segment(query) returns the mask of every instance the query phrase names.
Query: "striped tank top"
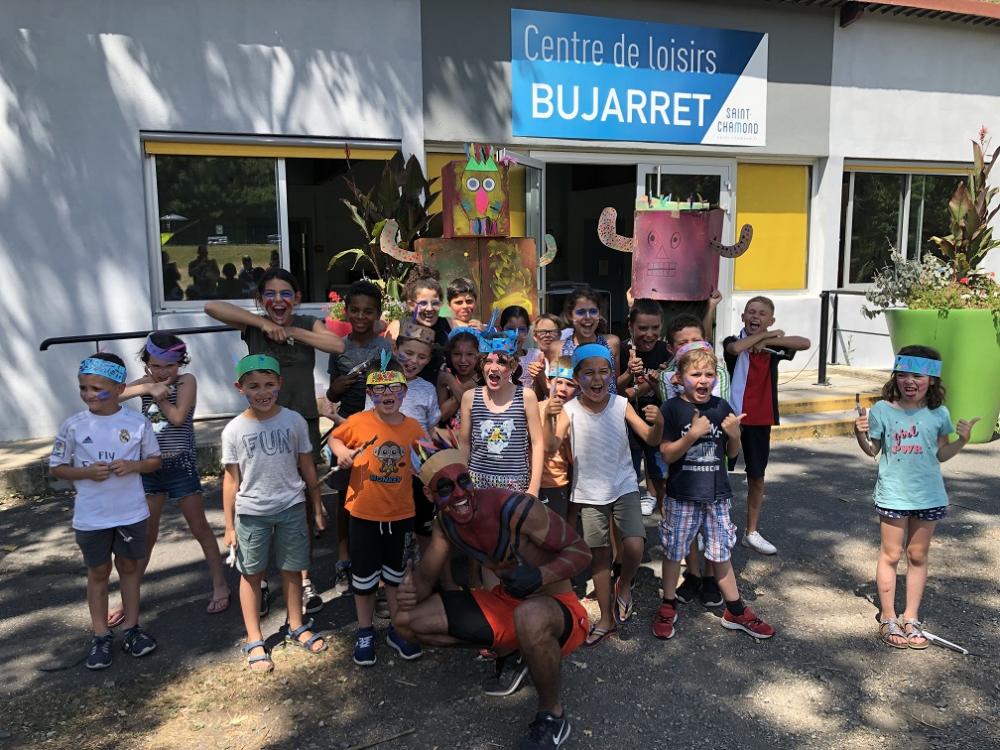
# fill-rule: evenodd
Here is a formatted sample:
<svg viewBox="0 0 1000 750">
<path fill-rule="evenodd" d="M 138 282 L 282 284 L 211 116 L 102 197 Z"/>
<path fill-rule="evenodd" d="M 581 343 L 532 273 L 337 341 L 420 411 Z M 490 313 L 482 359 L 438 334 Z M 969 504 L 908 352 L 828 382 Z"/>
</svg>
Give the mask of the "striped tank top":
<svg viewBox="0 0 1000 750">
<path fill-rule="evenodd" d="M 578 345 L 575 343 L 573 333 L 568 338 L 563 341 L 561 353 L 564 356 L 572 356 Z M 611 352 L 613 361 L 615 362 L 612 366 L 612 376 L 609 385 L 609 392 L 612 396 L 617 395 L 617 377 L 616 356 L 614 352 Z M 595 343 L 610 349 L 607 339 L 604 334 L 597 334 Z"/>
<path fill-rule="evenodd" d="M 193 419 L 194 407 L 190 410 L 184 422 L 179 426 L 172 425 L 151 397 L 147 395 L 141 395 L 142 413 L 151 422 L 163 457 L 174 456 L 195 451 L 195 443 L 193 425 Z M 178 389 L 176 384 L 169 386 L 168 401 L 176 407 Z"/>
<path fill-rule="evenodd" d="M 513 399 L 502 413 L 494 413 L 486 405 L 483 394 L 485 387 L 476 387 L 471 413 L 471 446 L 469 463 L 470 477 L 477 488 L 502 488 L 526 493 L 530 479 L 530 441 L 524 404 L 523 388 L 517 385 Z"/>
</svg>

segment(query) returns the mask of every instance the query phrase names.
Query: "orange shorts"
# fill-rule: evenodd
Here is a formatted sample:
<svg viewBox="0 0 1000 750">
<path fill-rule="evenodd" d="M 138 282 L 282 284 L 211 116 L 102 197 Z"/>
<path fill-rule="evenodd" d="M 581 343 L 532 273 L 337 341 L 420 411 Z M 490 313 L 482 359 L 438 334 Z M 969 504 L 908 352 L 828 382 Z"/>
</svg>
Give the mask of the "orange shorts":
<svg viewBox="0 0 1000 750">
<path fill-rule="evenodd" d="M 514 612 L 524 601 L 509 594 L 500 584 L 489 591 L 478 589 L 471 592 L 476 602 L 494 634 L 493 649 L 499 651 L 513 651 L 519 648 L 515 625 Z M 573 621 L 569 636 L 561 648 L 561 654 L 566 657 L 583 643 L 589 631 L 589 617 L 574 592 L 570 591 L 550 596 L 567 609 Z"/>
</svg>

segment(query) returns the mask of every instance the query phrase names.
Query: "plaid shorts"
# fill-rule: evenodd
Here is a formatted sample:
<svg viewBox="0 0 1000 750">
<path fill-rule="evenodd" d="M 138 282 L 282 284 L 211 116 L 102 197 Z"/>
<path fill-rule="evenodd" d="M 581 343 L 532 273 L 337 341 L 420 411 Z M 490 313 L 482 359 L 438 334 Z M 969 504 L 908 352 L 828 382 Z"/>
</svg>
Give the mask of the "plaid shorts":
<svg viewBox="0 0 1000 750">
<path fill-rule="evenodd" d="M 699 531 L 704 541 L 704 555 L 706 559 L 715 562 L 728 561 L 737 538 L 737 529 L 730 519 L 731 500 L 727 499 L 710 502 L 700 502 L 680 501 L 667 497 L 664 502 L 664 517 L 660 524 L 661 542 L 665 558 L 672 561 L 683 561 Z"/>
</svg>

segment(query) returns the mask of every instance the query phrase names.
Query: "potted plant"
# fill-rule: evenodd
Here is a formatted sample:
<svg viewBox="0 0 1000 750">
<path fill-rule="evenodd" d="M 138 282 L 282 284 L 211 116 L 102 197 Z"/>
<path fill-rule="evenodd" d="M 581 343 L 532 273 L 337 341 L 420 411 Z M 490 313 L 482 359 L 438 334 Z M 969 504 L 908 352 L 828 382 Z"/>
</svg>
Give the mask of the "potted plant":
<svg viewBox="0 0 1000 750">
<path fill-rule="evenodd" d="M 985 442 L 991 439 L 1000 409 L 1000 288 L 993 274 L 979 267 L 990 251 L 1000 245 L 990 225 L 1000 211 L 1000 206 L 992 206 L 1000 188 L 988 186 L 989 173 L 1000 155 L 998 147 L 987 161 L 989 143 L 985 127 L 973 143 L 973 164 L 969 176 L 958 184 L 948 204 L 950 232 L 947 236 L 930 238 L 937 248 L 937 254 L 926 253 L 919 261 L 908 261 L 893 249 L 890 266 L 875 274 L 873 286 L 865 297 L 872 306 L 863 308 L 867 317 L 885 313 L 894 352 L 907 345 L 919 344 L 934 347 L 943 357 L 942 377 L 947 391 L 946 403 L 955 420 L 982 417 L 972 432 L 971 442 Z"/>
<path fill-rule="evenodd" d="M 339 336 L 348 336 L 352 330 L 351 324 L 347 321 L 345 312 L 346 304 L 342 297 L 336 292 L 329 292 L 329 304 L 326 309 L 325 325 L 331 331 Z M 387 322 L 401 319 L 407 314 L 405 306 L 402 301 L 397 298 L 386 297 L 383 301 L 382 319 Z"/>
</svg>

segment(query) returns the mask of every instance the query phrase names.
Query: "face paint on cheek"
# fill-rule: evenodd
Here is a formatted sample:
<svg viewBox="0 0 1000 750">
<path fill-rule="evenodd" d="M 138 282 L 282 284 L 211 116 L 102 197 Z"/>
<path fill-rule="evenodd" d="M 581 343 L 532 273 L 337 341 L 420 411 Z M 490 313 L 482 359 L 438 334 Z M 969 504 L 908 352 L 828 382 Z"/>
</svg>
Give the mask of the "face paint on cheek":
<svg viewBox="0 0 1000 750">
<path fill-rule="evenodd" d="M 373 394 L 369 394 L 372 401 L 373 405 L 378 406 L 382 403 L 383 398 L 382 394 Z"/>
<path fill-rule="evenodd" d="M 102 390 L 97 393 L 97 398 L 102 401 L 106 401 L 106 400 L 110 399 L 112 394 L 106 390 Z"/>
<path fill-rule="evenodd" d="M 592 376 L 583 374 L 579 376 L 580 383 L 583 388 L 589 388 L 593 380 Z"/>
</svg>

